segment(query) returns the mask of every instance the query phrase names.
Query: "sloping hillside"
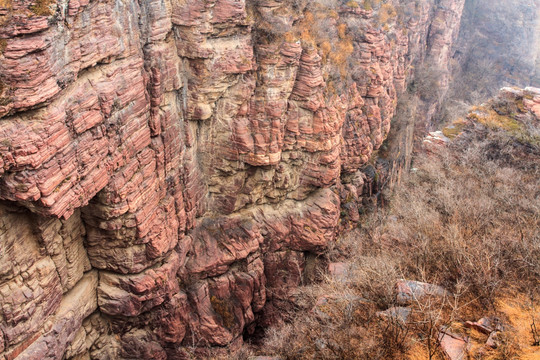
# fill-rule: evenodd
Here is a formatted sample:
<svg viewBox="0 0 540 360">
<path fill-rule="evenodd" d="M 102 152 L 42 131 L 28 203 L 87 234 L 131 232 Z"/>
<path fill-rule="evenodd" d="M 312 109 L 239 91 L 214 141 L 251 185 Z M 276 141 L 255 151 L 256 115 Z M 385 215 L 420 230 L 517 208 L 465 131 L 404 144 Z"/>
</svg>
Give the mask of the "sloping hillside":
<svg viewBox="0 0 540 360">
<path fill-rule="evenodd" d="M 289 321 L 267 333 L 261 353 L 277 355 L 285 359 L 465 359 L 467 354 L 475 359 L 539 359 L 540 353 L 540 89 L 521 90 L 507 88 L 502 90 L 497 98 L 471 111 L 468 116 L 442 132 L 433 133 L 425 139 L 422 152 L 416 155 L 412 170 L 387 198 L 387 207 L 374 207 L 371 212 L 362 218 L 360 227 L 338 241 L 336 247 L 326 255 L 328 263 L 322 283 L 303 287 L 295 296 L 298 310 L 289 314 Z"/>
</svg>

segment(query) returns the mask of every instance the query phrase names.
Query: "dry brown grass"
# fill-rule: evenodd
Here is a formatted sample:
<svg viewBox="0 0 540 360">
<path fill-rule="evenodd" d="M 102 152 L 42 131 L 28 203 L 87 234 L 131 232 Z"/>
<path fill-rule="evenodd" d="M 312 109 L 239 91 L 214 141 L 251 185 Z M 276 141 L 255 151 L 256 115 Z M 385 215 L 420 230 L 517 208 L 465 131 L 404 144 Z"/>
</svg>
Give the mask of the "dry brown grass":
<svg viewBox="0 0 540 360">
<path fill-rule="evenodd" d="M 343 23 L 339 23 L 335 25 L 328 22 L 328 18 L 339 19 L 338 15 L 335 11 L 321 5 L 317 6 L 313 6 L 311 10 L 305 11 L 302 19 L 298 24 L 294 32 L 287 33 L 285 39 L 287 41 L 301 40 L 304 46 L 313 47 L 319 49 L 324 63 L 337 70 L 342 78 L 346 78 L 348 62 L 354 50 L 353 40 L 352 36 L 348 33 L 347 25 Z"/>
<path fill-rule="evenodd" d="M 0 8 L 7 9 L 12 9 L 13 1 L 11 0 L 0 0 Z"/>
<path fill-rule="evenodd" d="M 397 13 L 396 8 L 389 4 L 383 4 L 380 9 L 378 15 L 378 19 L 380 24 L 386 24 L 390 21 L 397 17 Z"/>
<path fill-rule="evenodd" d="M 54 12 L 51 7 L 56 1 L 54 0 L 36 0 L 34 4 L 30 7 L 30 9 L 35 15 L 42 16 L 50 16 L 54 14 Z"/>
<path fill-rule="evenodd" d="M 530 328 L 533 319 L 539 324 L 540 292 L 540 150 L 536 145 L 522 142 L 503 128 L 494 129 L 477 123 L 471 125 L 448 147 L 416 158 L 413 171 L 392 194 L 389 208 L 381 209 L 366 216 L 360 229 L 341 238 L 328 253 L 328 261 L 347 261 L 350 265 L 350 273 L 346 282 L 328 277 L 320 284 L 301 289 L 304 309 L 292 315 L 292 321 L 269 330 L 263 352 L 279 355 L 285 359 L 428 359 L 430 350 L 432 359 L 442 358 L 437 345 L 437 331 L 442 326 L 449 326 L 457 333 L 470 336 L 473 342 L 472 357 L 480 359 L 539 359 L 540 347 L 533 346 L 534 338 Z M 406 324 L 381 320 L 375 313 L 395 305 L 394 285 L 399 278 L 413 279 L 441 285 L 454 295 L 442 300 L 429 299 L 415 302 L 411 305 L 413 314 Z M 463 327 L 464 320 L 476 320 L 484 316 L 499 316 L 506 325 L 499 348 L 490 350 L 482 346 L 488 336 Z"/>
</svg>

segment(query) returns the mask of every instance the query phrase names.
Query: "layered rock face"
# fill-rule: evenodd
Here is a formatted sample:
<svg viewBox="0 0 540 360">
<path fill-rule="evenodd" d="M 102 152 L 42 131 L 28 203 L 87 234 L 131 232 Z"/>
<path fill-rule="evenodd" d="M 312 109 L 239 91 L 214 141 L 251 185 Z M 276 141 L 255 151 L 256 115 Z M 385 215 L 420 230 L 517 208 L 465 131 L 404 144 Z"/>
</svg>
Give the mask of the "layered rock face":
<svg viewBox="0 0 540 360">
<path fill-rule="evenodd" d="M 0 0 L 0 317 L 0 357 L 7 359 L 177 359 L 197 349 L 239 346 L 243 334 L 277 319 L 301 282 L 308 259 L 324 251 L 340 228 L 340 215 L 355 220 L 367 178 L 362 170 L 388 134 L 399 94 L 403 93 L 411 64 L 429 61 L 446 67 L 463 0 L 385 2 L 374 7 L 352 2 L 201 0 Z"/>
</svg>

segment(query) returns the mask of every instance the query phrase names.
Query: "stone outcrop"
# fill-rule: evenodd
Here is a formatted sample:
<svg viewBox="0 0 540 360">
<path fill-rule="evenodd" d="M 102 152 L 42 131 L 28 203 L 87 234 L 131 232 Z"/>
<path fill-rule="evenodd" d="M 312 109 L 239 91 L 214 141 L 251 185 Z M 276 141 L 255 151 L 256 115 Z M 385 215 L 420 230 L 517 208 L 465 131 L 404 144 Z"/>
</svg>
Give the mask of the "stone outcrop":
<svg viewBox="0 0 540 360">
<path fill-rule="evenodd" d="M 369 10 L 350 3 L 329 8 L 318 2 L 219 0 L 0 0 L 0 332 L 0 357 L 32 359 L 179 359 L 194 350 L 202 354 L 208 347 L 237 347 L 256 324 L 270 324 L 286 307 L 301 281 L 308 257 L 321 253 L 336 236 L 342 214 L 355 220 L 368 179 L 362 170 L 387 136 L 399 94 L 404 92 L 411 65 L 431 59 L 444 66 L 463 0 L 424 1 L 411 13 L 406 2 L 392 1 Z"/>
</svg>

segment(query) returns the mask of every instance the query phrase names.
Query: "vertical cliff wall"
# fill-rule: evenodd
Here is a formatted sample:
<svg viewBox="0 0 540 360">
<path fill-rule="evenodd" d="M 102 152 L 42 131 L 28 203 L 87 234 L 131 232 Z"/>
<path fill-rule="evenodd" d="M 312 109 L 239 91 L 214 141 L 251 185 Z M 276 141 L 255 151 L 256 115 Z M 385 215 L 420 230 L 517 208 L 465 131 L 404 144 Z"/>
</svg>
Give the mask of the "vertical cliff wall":
<svg viewBox="0 0 540 360">
<path fill-rule="evenodd" d="M 539 86 L 540 79 L 540 0 L 518 0 L 510 2 L 502 0 L 467 0 L 463 12 L 459 37 L 455 45 L 452 63 L 452 79 L 445 110 L 441 115 L 444 121 L 467 114 L 467 104 L 476 104 L 481 103 L 496 95 L 502 86 Z"/>
<path fill-rule="evenodd" d="M 455 77 L 454 57 L 456 50 L 456 42 L 460 34 L 462 14 L 464 9 L 465 1 L 440 0 L 434 3 L 430 2 L 416 2 L 416 8 L 420 16 L 411 18 L 407 25 L 409 29 L 409 53 L 418 55 L 412 59 L 409 75 L 407 79 L 407 89 L 399 98 L 389 134 L 385 145 L 378 155 L 377 167 L 382 176 L 380 182 L 392 187 L 394 183 L 400 180 L 402 173 L 409 170 L 415 145 L 419 143 L 418 137 L 422 138 L 438 119 L 441 113 L 441 108 L 450 96 L 449 91 Z M 425 24 L 429 24 L 427 30 L 423 31 Z"/>
<path fill-rule="evenodd" d="M 324 251 L 340 228 L 340 216 L 355 221 L 367 178 L 362 170 L 387 136 L 398 100 L 414 73 L 413 66 L 435 67 L 447 73 L 449 55 L 464 0 L 399 1 L 145 0 L 0 0 L 0 349 L 2 358 L 44 359 L 77 358 L 152 359 L 183 358 L 188 350 L 238 345 L 255 324 L 269 324 L 287 307 L 309 258 Z"/>
<path fill-rule="evenodd" d="M 412 155 L 415 134 L 422 137 L 429 130 L 467 115 L 470 106 L 481 103 L 495 96 L 501 87 L 508 86 L 524 87 L 529 86 L 537 86 L 540 82 L 540 2 L 536 0 L 518 0 L 510 2 L 505 0 L 467 0 L 458 7 L 454 2 L 440 3 L 443 7 L 443 17 L 447 23 L 442 26 L 437 39 L 427 40 L 428 45 L 437 41 L 447 46 L 435 46 L 434 50 L 426 49 L 427 57 L 421 63 L 414 63 L 414 76 L 409 79 L 409 91 L 401 98 L 389 137 L 388 148 L 382 156 L 386 161 L 391 182 L 398 180 L 401 172 L 407 168 Z M 430 29 L 429 34 L 436 34 L 439 21 Z M 460 25 L 449 30 L 449 23 Z"/>
</svg>

